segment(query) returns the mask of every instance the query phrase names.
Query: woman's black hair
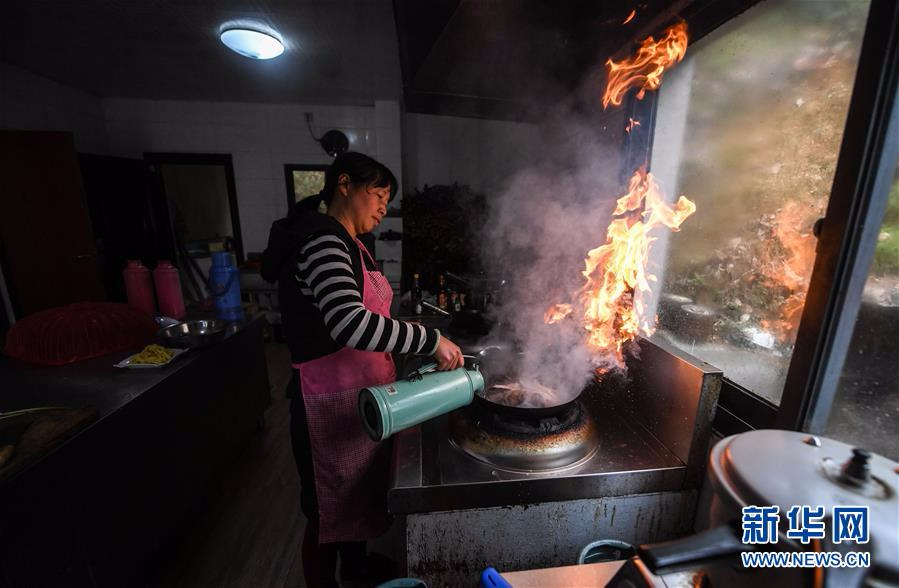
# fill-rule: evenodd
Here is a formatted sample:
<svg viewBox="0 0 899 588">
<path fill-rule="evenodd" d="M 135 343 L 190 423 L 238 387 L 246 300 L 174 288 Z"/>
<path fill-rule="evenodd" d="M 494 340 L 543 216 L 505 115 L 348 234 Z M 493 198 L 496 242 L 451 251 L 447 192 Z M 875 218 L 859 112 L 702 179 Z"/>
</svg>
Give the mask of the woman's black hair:
<svg viewBox="0 0 899 588">
<path fill-rule="evenodd" d="M 337 157 L 325 172 L 325 185 L 318 195 L 305 198 L 295 205 L 290 211 L 290 215 L 313 211 L 317 210 L 321 202 L 330 205 L 332 199 L 337 190 L 340 177 L 345 174 L 349 177 L 351 183 L 361 183 L 369 186 L 380 187 L 390 187 L 390 202 L 398 192 L 398 183 L 395 176 L 385 165 L 366 155 L 356 152 L 345 152 Z"/>
</svg>

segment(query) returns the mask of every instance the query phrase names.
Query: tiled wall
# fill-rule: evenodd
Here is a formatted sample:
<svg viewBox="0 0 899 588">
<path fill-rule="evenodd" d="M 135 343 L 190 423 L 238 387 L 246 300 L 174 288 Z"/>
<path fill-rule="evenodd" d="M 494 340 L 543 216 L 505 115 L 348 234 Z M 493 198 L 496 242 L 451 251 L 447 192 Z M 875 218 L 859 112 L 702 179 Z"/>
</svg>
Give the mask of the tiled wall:
<svg viewBox="0 0 899 588">
<path fill-rule="evenodd" d="M 317 137 L 334 127 L 347 133 L 351 149 L 380 158 L 400 175 L 399 156 L 399 105 L 392 101 L 379 102 L 375 107 L 338 107 L 300 104 L 280 105 L 215 102 L 165 101 L 122 99 L 108 99 L 103 101 L 110 152 L 115 155 L 139 158 L 146 152 L 229 153 L 233 158 L 239 209 L 245 251 L 251 252 L 264 250 L 271 222 L 285 215 L 288 208 L 283 164 L 327 164 L 332 160 L 311 137 L 304 118 L 306 112 L 313 112 L 313 129 Z"/>
<path fill-rule="evenodd" d="M 474 190 L 489 194 L 502 188 L 505 180 L 515 172 L 530 163 L 538 153 L 540 139 L 538 127 L 534 124 L 417 114 L 407 114 L 405 122 L 406 190 L 421 188 L 425 185 L 458 183 L 470 185 Z"/>
<path fill-rule="evenodd" d="M 79 152 L 104 154 L 107 150 L 107 139 L 102 107 L 99 99 L 87 93 L 68 87 L 13 66 L 0 63 L 0 129 L 69 131 L 73 133 L 76 148 Z"/>
<path fill-rule="evenodd" d="M 375 156 L 394 171 L 406 191 L 428 184 L 460 182 L 487 193 L 501 188 L 505 179 L 533 159 L 539 142 L 537 127 L 529 124 L 415 114 L 403 115 L 398 101 L 376 101 L 370 108 L 293 104 L 259 104 L 131 99 L 102 99 L 0 63 L 0 128 L 72 131 L 78 151 L 139 158 L 146 152 L 227 153 L 232 154 L 245 252 L 264 250 L 270 223 L 286 214 L 287 200 L 283 164 L 327 164 L 332 160 L 309 135 L 303 113 L 313 112 L 313 129 L 317 137 L 335 127 L 349 136 L 352 149 Z M 379 258 L 399 258 L 400 243 L 383 243 Z M 400 218 L 387 219 L 382 227 L 402 231 Z M 393 280 L 398 280 L 399 265 L 388 268 Z"/>
</svg>

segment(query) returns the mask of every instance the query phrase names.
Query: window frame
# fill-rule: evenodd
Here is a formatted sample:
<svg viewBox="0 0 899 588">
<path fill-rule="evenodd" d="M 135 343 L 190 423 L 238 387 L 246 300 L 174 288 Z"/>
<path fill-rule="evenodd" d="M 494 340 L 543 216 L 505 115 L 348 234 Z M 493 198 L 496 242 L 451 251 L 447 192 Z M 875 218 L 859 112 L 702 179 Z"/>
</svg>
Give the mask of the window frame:
<svg viewBox="0 0 899 588">
<path fill-rule="evenodd" d="M 883 217 L 899 149 L 899 112 L 894 112 L 899 66 L 899 4 L 891 0 L 871 0 L 845 125 L 825 216 L 818 237 L 818 250 L 779 407 L 725 377 L 713 427 L 724 435 L 762 428 L 778 428 L 819 433 L 824 431 L 854 327 L 878 232 Z M 625 135 L 620 176 L 622 183 L 643 163 L 650 169 L 659 94 L 653 92 L 640 101 L 629 95 L 626 107 L 629 116 L 650 125 L 647 134 Z M 694 42 L 760 2 L 724 0 L 695 3 L 683 13 Z"/>
<path fill-rule="evenodd" d="M 284 170 L 287 194 L 288 212 L 296 202 L 293 181 L 293 171 L 326 171 L 330 165 L 324 164 L 284 164 Z"/>
</svg>

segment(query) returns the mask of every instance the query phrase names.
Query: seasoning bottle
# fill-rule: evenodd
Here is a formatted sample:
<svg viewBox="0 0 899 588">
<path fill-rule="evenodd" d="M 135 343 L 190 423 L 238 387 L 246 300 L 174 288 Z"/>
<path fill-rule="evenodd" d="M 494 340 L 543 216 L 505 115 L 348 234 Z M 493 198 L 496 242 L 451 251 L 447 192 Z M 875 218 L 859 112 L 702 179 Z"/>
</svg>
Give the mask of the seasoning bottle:
<svg viewBox="0 0 899 588">
<path fill-rule="evenodd" d="M 126 267 L 123 271 L 123 278 L 126 290 L 128 304 L 140 310 L 151 316 L 156 310 L 156 303 L 154 297 L 152 276 L 150 270 L 144 266 L 139 260 L 128 260 Z"/>
<path fill-rule="evenodd" d="M 167 260 L 160 260 L 153 273 L 159 309 L 163 315 L 180 320 L 186 313 L 180 282 L 178 270 Z"/>
<path fill-rule="evenodd" d="M 416 272 L 413 276 L 413 285 L 411 293 L 411 304 L 415 315 L 421 315 L 423 310 L 422 307 L 422 293 L 420 285 L 420 275 Z"/>
<path fill-rule="evenodd" d="M 460 296 L 457 292 L 453 291 L 451 296 L 451 300 L 453 309 L 453 311 L 457 313 L 461 311 L 461 307 Z"/>
<path fill-rule="evenodd" d="M 449 300 L 448 295 L 446 289 L 446 281 L 444 275 L 440 273 L 438 281 L 438 297 L 437 295 L 438 307 L 442 310 L 448 310 L 449 306 Z"/>
</svg>

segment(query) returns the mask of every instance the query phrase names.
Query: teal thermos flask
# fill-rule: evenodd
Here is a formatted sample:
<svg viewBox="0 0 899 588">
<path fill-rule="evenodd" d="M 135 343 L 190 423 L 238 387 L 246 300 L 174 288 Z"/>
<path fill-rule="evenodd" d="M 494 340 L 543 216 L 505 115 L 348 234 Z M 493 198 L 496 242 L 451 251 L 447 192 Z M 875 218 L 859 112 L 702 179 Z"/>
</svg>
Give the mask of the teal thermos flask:
<svg viewBox="0 0 899 588">
<path fill-rule="evenodd" d="M 364 388 L 359 393 L 359 409 L 364 428 L 373 440 L 380 441 L 386 439 L 395 433 L 469 404 L 473 401 L 474 395 L 484 389 L 484 378 L 478 369 L 469 370 L 463 367 L 443 372 L 433 371 L 437 364 L 430 364 L 415 372 L 406 379 L 384 385 Z"/>
</svg>

